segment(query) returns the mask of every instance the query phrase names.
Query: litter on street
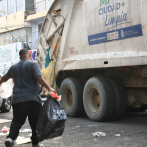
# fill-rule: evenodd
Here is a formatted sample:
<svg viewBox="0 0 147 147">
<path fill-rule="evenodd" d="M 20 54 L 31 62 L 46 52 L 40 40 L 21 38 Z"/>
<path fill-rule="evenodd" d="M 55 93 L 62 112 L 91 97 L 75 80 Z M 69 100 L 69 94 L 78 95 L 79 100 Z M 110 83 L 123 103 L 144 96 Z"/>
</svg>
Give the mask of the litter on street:
<svg viewBox="0 0 147 147">
<path fill-rule="evenodd" d="M 0 123 L 4 123 L 11 122 L 13 120 L 1 119 L 0 118 Z"/>
<path fill-rule="evenodd" d="M 102 136 L 103 137 L 107 135 L 106 133 L 100 132 L 96 132 L 91 134 L 96 137 L 101 137 Z"/>
<path fill-rule="evenodd" d="M 21 138 L 23 139 L 18 139 L 16 140 L 16 144 L 18 144 L 18 145 L 27 143 L 31 142 L 31 139 L 29 138 Z"/>
<path fill-rule="evenodd" d="M 147 147 L 147 67 L 147 0 L 0 0 L 0 147 L 101 147 Z"/>
</svg>

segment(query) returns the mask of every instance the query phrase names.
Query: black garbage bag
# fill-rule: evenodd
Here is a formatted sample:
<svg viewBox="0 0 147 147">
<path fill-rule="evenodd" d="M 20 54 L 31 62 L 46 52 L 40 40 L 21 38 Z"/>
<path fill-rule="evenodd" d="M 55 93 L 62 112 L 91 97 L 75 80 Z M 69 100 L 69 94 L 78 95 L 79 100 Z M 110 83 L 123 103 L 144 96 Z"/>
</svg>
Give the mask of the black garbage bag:
<svg viewBox="0 0 147 147">
<path fill-rule="evenodd" d="M 38 120 L 37 125 L 37 136 L 39 140 L 39 142 L 43 141 L 45 139 L 49 139 L 57 137 L 62 135 L 64 131 L 65 126 L 65 122 L 67 118 L 65 111 L 61 109 L 60 105 L 59 105 L 58 101 L 50 96 L 48 98 L 42 107 L 40 111 Z"/>
</svg>

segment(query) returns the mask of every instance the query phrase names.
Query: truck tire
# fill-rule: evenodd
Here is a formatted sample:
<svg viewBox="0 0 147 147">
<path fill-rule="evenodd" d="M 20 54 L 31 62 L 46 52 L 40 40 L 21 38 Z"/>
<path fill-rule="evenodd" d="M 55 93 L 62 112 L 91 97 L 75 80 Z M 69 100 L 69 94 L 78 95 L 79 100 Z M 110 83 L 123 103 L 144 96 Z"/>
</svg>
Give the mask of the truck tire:
<svg viewBox="0 0 147 147">
<path fill-rule="evenodd" d="M 115 99 L 115 110 L 111 120 L 116 120 L 122 118 L 125 113 L 127 106 L 127 97 L 124 85 L 123 84 L 118 78 L 114 77 L 109 77 L 107 78 L 110 83 L 112 86 L 114 91 Z"/>
<path fill-rule="evenodd" d="M 87 79 L 81 78 L 79 79 L 78 79 L 81 83 L 83 85 L 83 89 L 87 81 L 85 80 Z"/>
<path fill-rule="evenodd" d="M 9 112 L 11 109 L 11 97 L 7 99 L 3 99 L 3 100 L 1 108 L 1 112 L 4 113 Z"/>
<path fill-rule="evenodd" d="M 60 90 L 60 95 L 62 95 L 62 98 L 60 103 L 62 108 L 64 109 L 67 115 L 67 116 L 71 117 L 75 117 L 83 115 L 84 111 L 83 102 L 83 91 L 84 87 L 83 85 L 78 79 L 74 78 L 67 78 L 61 83 Z"/>
<path fill-rule="evenodd" d="M 94 78 L 90 78 L 87 82 L 84 89 L 83 100 L 85 111 L 90 120 L 95 121 L 107 121 L 111 118 L 114 111 L 114 95 L 113 90 L 110 84 L 107 80 L 106 78 L 102 77 L 92 77 Z"/>
</svg>

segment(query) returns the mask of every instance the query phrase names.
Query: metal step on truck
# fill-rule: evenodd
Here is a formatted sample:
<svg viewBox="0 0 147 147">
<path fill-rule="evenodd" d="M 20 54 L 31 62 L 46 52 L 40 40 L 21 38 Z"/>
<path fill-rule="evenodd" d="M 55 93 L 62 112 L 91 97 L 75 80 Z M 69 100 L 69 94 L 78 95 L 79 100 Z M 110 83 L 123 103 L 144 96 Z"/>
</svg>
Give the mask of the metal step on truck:
<svg viewBox="0 0 147 147">
<path fill-rule="evenodd" d="M 62 96 L 61 104 L 69 117 L 79 117 L 85 114 L 93 121 L 105 121 L 116 120 L 122 118 L 125 112 L 127 107 L 146 110 L 147 106 L 147 8 L 147 4 L 146 0 L 55 0 L 49 10 L 44 21 L 40 34 L 37 47 L 37 58 L 41 68 L 44 68 L 45 63 L 46 49 L 50 47 L 49 56 L 55 63 L 55 71 L 56 83 L 60 89 L 60 93 Z"/>
</svg>

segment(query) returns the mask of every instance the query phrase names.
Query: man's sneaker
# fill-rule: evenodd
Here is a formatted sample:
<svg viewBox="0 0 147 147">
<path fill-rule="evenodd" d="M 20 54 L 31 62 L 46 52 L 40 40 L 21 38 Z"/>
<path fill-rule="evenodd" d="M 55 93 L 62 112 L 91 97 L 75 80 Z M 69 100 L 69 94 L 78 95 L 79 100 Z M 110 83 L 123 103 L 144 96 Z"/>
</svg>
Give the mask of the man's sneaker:
<svg viewBox="0 0 147 147">
<path fill-rule="evenodd" d="M 8 147 L 14 147 L 14 142 L 11 138 L 7 138 L 5 142 L 5 146 Z"/>
<path fill-rule="evenodd" d="M 40 144 L 36 145 L 32 145 L 32 147 L 44 147 L 44 145 L 43 144 Z"/>
</svg>

